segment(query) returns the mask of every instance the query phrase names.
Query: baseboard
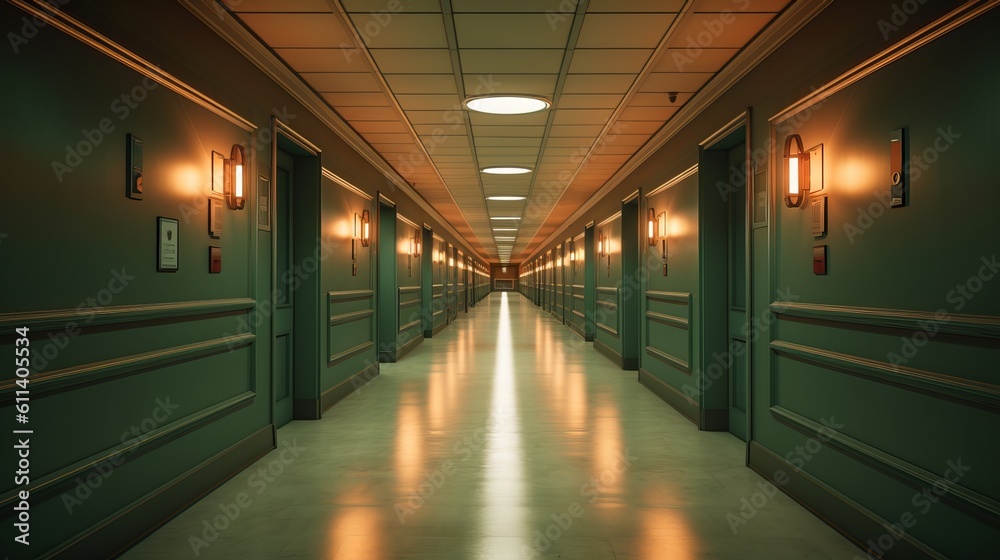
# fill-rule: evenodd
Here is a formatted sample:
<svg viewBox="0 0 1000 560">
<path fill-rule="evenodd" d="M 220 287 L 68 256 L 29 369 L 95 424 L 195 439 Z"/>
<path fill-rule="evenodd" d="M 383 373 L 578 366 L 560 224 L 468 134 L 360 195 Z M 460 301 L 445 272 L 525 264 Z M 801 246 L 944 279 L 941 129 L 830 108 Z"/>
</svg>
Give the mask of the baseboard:
<svg viewBox="0 0 1000 560">
<path fill-rule="evenodd" d="M 292 405 L 292 418 L 295 420 L 317 420 L 321 418 L 321 403 L 320 399 L 294 399 Z"/>
<path fill-rule="evenodd" d="M 46 554 L 45 558 L 113 558 L 119 556 L 186 509 L 275 448 L 273 425 L 267 425 L 187 472 L 179 476 L 97 524 L 81 533 L 57 549 Z"/>
<path fill-rule="evenodd" d="M 422 335 L 418 335 L 407 342 L 401 346 L 397 347 L 396 353 L 394 361 L 397 361 L 411 351 L 417 347 L 424 339 Z"/>
<path fill-rule="evenodd" d="M 321 397 L 321 411 L 324 413 L 336 404 L 376 377 L 380 372 L 379 364 L 375 363 L 366 367 L 349 378 L 334 386 L 324 392 Z"/>
<path fill-rule="evenodd" d="M 442 321 L 439 325 L 435 326 L 432 331 L 432 336 L 436 335 L 442 331 L 447 326 L 447 322 L 446 321 Z"/>
<path fill-rule="evenodd" d="M 705 431 L 716 431 L 729 432 L 729 421 L 728 410 L 720 409 L 701 409 L 702 419 L 699 428 Z"/>
<path fill-rule="evenodd" d="M 595 339 L 594 342 L 594 348 L 607 357 L 614 363 L 623 369 L 623 360 L 621 354 L 602 342 Z"/>
<path fill-rule="evenodd" d="M 856 558 L 866 558 L 866 553 L 872 558 L 911 560 L 941 560 L 947 557 L 906 533 L 899 539 L 893 538 L 893 546 L 881 557 L 873 551 L 868 553 L 869 542 L 875 543 L 886 534 L 889 522 L 807 473 L 797 468 L 757 442 L 752 440 L 749 445 L 749 467 L 773 483 L 790 497 L 860 548 Z M 783 484 L 776 483 L 776 476 L 779 472 L 784 475 L 780 478 L 787 481 Z"/>
<path fill-rule="evenodd" d="M 698 428 L 701 416 L 699 407 L 696 401 L 685 395 L 672 386 L 659 379 L 646 370 L 640 368 L 638 375 L 638 381 L 655 395 L 675 409 L 694 424 Z"/>
<path fill-rule="evenodd" d="M 584 331 L 580 326 L 573 322 L 570 321 L 566 323 L 570 330 L 579 336 L 586 341 L 586 337 Z"/>
</svg>

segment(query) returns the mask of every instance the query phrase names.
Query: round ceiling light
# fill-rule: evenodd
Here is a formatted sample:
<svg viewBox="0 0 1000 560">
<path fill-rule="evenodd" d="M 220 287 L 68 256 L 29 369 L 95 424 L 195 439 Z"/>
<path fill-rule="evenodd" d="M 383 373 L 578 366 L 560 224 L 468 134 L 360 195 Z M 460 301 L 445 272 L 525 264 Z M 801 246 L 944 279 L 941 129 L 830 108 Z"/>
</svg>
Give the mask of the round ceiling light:
<svg viewBox="0 0 1000 560">
<path fill-rule="evenodd" d="M 487 167 L 482 169 L 481 172 L 489 174 L 502 175 L 512 175 L 530 173 L 531 169 L 523 167 L 511 166 L 495 166 L 493 167 Z"/>
<path fill-rule="evenodd" d="M 491 95 L 469 98 L 463 104 L 468 110 L 484 113 L 502 115 L 515 115 L 532 113 L 546 109 L 551 106 L 551 102 L 544 98 L 521 95 Z"/>
</svg>

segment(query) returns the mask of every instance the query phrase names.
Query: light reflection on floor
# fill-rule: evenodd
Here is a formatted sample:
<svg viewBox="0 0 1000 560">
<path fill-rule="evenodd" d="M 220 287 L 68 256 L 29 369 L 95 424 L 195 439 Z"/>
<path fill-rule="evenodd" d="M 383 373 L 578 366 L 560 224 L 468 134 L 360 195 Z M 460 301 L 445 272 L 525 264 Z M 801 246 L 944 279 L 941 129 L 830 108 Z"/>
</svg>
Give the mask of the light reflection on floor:
<svg viewBox="0 0 1000 560">
<path fill-rule="evenodd" d="M 125 555 L 125 559 L 202 559 L 463 560 L 557 558 L 565 560 L 754 559 L 848 559 L 860 551 L 781 493 L 734 536 L 725 514 L 739 511 L 740 499 L 755 492 L 762 478 L 743 466 L 744 444 L 728 434 L 701 432 L 635 381 L 635 372 L 623 372 L 564 326 L 517 294 L 494 294 L 396 364 L 383 364 L 382 375 L 330 410 L 321 421 L 296 421 L 279 430 L 279 446 L 293 441 L 305 449 L 260 491 L 249 483 L 252 473 L 281 457 L 276 450 L 183 513 Z M 243 492 L 252 500 L 233 520 L 224 517 Z"/>
</svg>

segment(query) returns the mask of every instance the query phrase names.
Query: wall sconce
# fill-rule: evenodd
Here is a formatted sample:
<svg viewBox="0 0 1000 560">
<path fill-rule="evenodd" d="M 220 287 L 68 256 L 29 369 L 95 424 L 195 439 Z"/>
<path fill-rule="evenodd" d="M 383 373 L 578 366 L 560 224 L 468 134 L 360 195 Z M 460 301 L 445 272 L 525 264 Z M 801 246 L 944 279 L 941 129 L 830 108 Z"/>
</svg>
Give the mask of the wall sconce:
<svg viewBox="0 0 1000 560">
<path fill-rule="evenodd" d="M 449 257 L 449 265 L 450 267 L 454 267 L 455 266 L 455 262 L 454 257 Z"/>
<path fill-rule="evenodd" d="M 236 210 L 242 210 L 245 206 L 246 199 L 245 198 L 244 182 L 245 174 L 245 152 L 242 145 L 237 144 L 232 147 L 231 157 L 225 161 L 225 180 L 224 184 L 225 196 L 229 208 Z"/>
<path fill-rule="evenodd" d="M 597 239 L 598 237 L 597 248 L 597 252 L 600 257 L 605 257 L 605 250 L 603 230 L 598 230 Z"/>
<path fill-rule="evenodd" d="M 657 242 L 658 232 L 658 226 L 655 211 L 651 206 L 648 210 L 647 225 L 647 240 L 649 246 L 655 246 Z"/>
<path fill-rule="evenodd" d="M 366 247 L 370 246 L 370 214 L 368 210 L 364 210 L 361 215 L 355 214 L 354 238 L 360 242 L 362 247 Z"/>
<path fill-rule="evenodd" d="M 568 246 L 569 252 L 569 260 L 571 263 L 575 262 L 576 258 L 576 251 L 575 242 L 573 242 Z"/>
<path fill-rule="evenodd" d="M 801 205 L 810 189 L 810 172 L 809 168 L 810 162 L 809 153 L 804 150 L 800 136 L 794 133 L 785 138 L 784 153 L 785 164 L 784 169 L 786 189 L 784 199 L 786 206 L 793 208 Z"/>
</svg>

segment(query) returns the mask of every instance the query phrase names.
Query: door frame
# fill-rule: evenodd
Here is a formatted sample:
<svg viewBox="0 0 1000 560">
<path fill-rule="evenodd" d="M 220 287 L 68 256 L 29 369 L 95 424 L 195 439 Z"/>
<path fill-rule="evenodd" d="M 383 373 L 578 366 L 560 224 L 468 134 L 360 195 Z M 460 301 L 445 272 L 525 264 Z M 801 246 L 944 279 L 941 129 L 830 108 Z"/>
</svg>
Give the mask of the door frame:
<svg viewBox="0 0 1000 560">
<path fill-rule="evenodd" d="M 375 242 L 377 267 L 376 281 L 377 293 L 377 339 L 378 359 L 379 363 L 394 363 L 397 357 L 398 321 L 398 292 L 396 236 L 397 216 L 396 203 L 380 192 L 375 205 L 377 234 Z M 391 280 L 392 288 L 387 295 L 384 289 L 383 282 Z M 391 208 L 391 219 L 386 220 L 382 207 Z M 390 224 L 394 233 L 387 239 L 384 230 Z M 390 327 L 391 338 L 387 338 L 386 329 Z M 387 301 L 387 297 L 392 301 Z"/>
<path fill-rule="evenodd" d="M 713 148 L 742 130 L 741 139 L 745 149 L 743 176 L 745 180 L 744 253 L 745 257 L 744 276 L 744 295 L 746 319 L 749 323 L 756 313 L 753 303 L 753 270 L 752 257 L 753 221 L 752 217 L 753 203 L 752 117 L 751 109 L 747 108 L 699 144 L 699 222 L 700 240 L 704 239 L 705 225 L 702 221 L 705 207 L 702 203 L 721 200 L 715 181 L 715 175 L 720 169 L 717 162 L 708 160 L 705 152 L 712 152 Z M 749 465 L 749 446 L 753 438 L 754 396 L 752 390 L 755 376 L 753 344 L 748 339 L 745 350 L 746 438 L 746 464 Z M 699 245 L 699 282 L 701 291 L 702 325 L 702 351 L 700 357 L 703 371 L 714 347 L 705 341 L 706 305 L 718 291 L 706 286 L 705 245 Z M 727 367 L 726 384 L 727 407 L 725 415 L 706 414 L 702 399 L 699 403 L 701 410 L 702 429 L 724 431 L 729 431 L 728 408 L 731 404 L 730 372 Z M 728 352 L 729 340 L 728 298 L 730 294 L 729 263 L 726 262 L 726 282 L 723 288 L 726 293 L 726 328 L 724 350 Z M 723 251 L 728 262 L 729 240 L 725 240 Z M 729 233 L 730 218 L 727 211 L 723 219 L 727 222 L 725 230 Z M 724 174 L 728 174 L 728 163 L 723 161 Z M 711 250 L 718 254 L 720 250 L 716 247 Z M 706 394 L 702 393 L 699 398 L 704 399 Z"/>
<path fill-rule="evenodd" d="M 318 268 L 316 273 L 304 279 L 297 291 L 307 297 L 296 297 L 293 302 L 293 361 L 296 365 L 292 374 L 292 419 L 319 419 L 322 413 L 320 403 L 320 351 L 322 347 L 319 314 L 321 306 L 321 273 Z M 277 186 L 278 151 L 297 151 L 295 172 L 293 176 L 292 198 L 307 198 L 313 201 L 314 212 L 295 217 L 291 234 L 293 247 L 313 239 L 320 239 L 322 176 L 321 151 L 318 147 L 275 116 L 271 117 L 272 134 L 271 149 L 271 183 L 272 195 Z M 270 315 L 270 373 L 269 404 L 271 426 L 275 424 L 275 411 L 273 389 L 275 381 L 275 353 L 274 338 L 276 315 L 273 311 Z M 271 285 L 273 291 L 277 286 L 277 237 L 272 230 L 271 243 Z M 299 168 L 298 158 L 315 159 L 315 169 Z M 293 262 L 298 251 L 293 251 Z M 310 171 L 316 176 L 310 177 Z"/>
<path fill-rule="evenodd" d="M 643 207 L 640 189 L 636 190 L 622 200 L 621 213 L 621 258 L 622 284 L 620 294 L 621 347 L 622 369 L 638 371 L 642 347 L 640 340 L 641 336 L 641 313 L 643 294 L 642 287 L 644 280 L 641 276 L 630 276 L 634 273 L 639 275 L 643 263 L 642 254 L 644 250 L 642 221 L 641 214 Z"/>
</svg>

